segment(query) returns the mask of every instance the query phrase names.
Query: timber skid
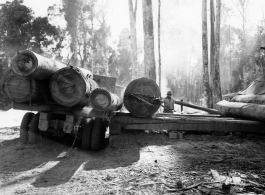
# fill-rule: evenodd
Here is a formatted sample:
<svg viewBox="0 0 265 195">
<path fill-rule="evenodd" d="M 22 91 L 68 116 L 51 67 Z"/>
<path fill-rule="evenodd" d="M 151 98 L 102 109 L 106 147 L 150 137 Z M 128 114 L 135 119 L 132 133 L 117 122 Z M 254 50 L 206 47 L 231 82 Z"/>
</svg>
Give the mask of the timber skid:
<svg viewBox="0 0 265 195">
<path fill-rule="evenodd" d="M 111 134 L 117 134 L 121 133 L 121 130 L 162 130 L 185 131 L 202 131 L 215 132 L 219 131 L 226 132 L 237 132 L 260 133 L 265 133 L 265 123 L 260 121 L 248 120 L 240 118 L 236 118 L 226 117 L 219 115 L 215 115 L 211 114 L 207 115 L 185 114 L 167 114 L 163 113 L 155 114 L 151 117 L 147 118 L 139 118 L 135 117 L 128 113 L 116 113 L 116 114 L 111 121 L 110 126 L 110 130 Z"/>
</svg>

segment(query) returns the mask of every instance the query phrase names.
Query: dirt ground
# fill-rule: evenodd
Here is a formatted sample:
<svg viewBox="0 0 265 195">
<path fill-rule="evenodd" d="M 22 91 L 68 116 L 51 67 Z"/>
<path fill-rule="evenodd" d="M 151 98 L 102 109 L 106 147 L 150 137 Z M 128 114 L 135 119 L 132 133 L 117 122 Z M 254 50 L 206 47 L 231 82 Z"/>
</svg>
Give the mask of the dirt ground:
<svg viewBox="0 0 265 195">
<path fill-rule="evenodd" d="M 183 139 L 168 139 L 168 135 L 155 132 L 127 131 L 118 136 L 111 137 L 109 145 L 103 150 L 99 152 L 94 152 L 81 150 L 78 144 L 71 150 L 67 158 L 56 158 L 63 152 L 69 150 L 71 144 L 65 144 L 63 141 L 42 137 L 42 143 L 32 145 L 19 143 L 19 127 L 0 129 L 0 194 L 91 194 L 95 195 L 100 194 L 199 194 L 265 194 L 265 137 L 256 135 L 228 135 L 219 136 L 194 132 L 185 134 Z"/>
</svg>

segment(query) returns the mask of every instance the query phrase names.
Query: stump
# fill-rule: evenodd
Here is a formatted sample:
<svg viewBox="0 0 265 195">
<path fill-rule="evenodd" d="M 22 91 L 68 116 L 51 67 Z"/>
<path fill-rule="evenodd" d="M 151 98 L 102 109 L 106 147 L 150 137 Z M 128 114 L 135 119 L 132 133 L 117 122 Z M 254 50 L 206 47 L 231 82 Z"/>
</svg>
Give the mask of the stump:
<svg viewBox="0 0 265 195">
<path fill-rule="evenodd" d="M 99 111 L 110 111 L 108 110 L 115 111 L 120 110 L 122 106 L 122 100 L 115 94 L 111 93 L 107 90 L 105 89 L 97 88 L 91 92 L 90 99 L 90 103 L 91 107 Z"/>
<path fill-rule="evenodd" d="M 61 69 L 54 74 L 50 80 L 50 91 L 53 99 L 59 104 L 68 107 L 76 106 L 80 106 L 80 107 L 89 105 L 89 100 L 90 92 L 98 87 L 97 83 L 91 79 L 93 77 L 92 73 L 88 70 L 77 67 L 67 67 L 62 69 Z"/>
<path fill-rule="evenodd" d="M 43 56 L 28 50 L 24 50 L 16 53 L 11 60 L 11 63 L 13 71 L 17 74 L 21 76 L 30 76 L 35 79 L 42 80 L 48 80 L 52 75 L 54 73 L 58 70 L 62 68 L 66 67 L 66 65 L 62 63 L 52 59 Z"/>
<path fill-rule="evenodd" d="M 132 81 L 127 87 L 124 94 L 124 105 L 129 112 L 133 115 L 137 117 L 148 117 L 155 113 L 159 108 L 161 104 L 160 101 L 161 95 L 160 90 L 156 82 L 148 78 L 142 77 L 144 78 L 137 79 Z"/>
<path fill-rule="evenodd" d="M 2 89 L 2 90 L 7 97 L 14 102 L 44 102 L 51 101 L 51 97 L 49 91 L 49 85 L 48 81 L 42 81 L 33 79 L 29 77 L 26 77 L 15 74 L 12 70 L 8 70 L 3 80 Z"/>
</svg>

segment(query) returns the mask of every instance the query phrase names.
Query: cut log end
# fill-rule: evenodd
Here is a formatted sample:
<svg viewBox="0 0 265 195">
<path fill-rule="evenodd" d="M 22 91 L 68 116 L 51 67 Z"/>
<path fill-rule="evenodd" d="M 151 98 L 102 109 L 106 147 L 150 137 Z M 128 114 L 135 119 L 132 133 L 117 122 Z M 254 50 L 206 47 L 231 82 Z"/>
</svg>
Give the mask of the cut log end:
<svg viewBox="0 0 265 195">
<path fill-rule="evenodd" d="M 27 76 L 31 74 L 31 73 L 35 71 L 35 70 L 38 66 L 38 60 L 34 54 L 33 52 L 26 50 L 19 52 L 15 54 L 13 58 L 11 60 L 12 68 L 14 72 L 21 76 Z"/>
<path fill-rule="evenodd" d="M 62 69 L 53 75 L 50 81 L 50 88 L 51 94 L 54 100 L 61 105 L 69 107 L 73 106 L 79 103 L 81 100 L 85 95 L 85 91 L 82 89 L 86 89 L 86 85 L 84 81 L 77 72 L 72 69 Z"/>
<path fill-rule="evenodd" d="M 106 90 L 98 88 L 92 91 L 90 97 L 90 101 L 91 107 L 97 110 L 101 111 L 108 110 L 108 109 L 111 105 L 112 97 L 111 99 L 111 94 Z"/>
<path fill-rule="evenodd" d="M 137 79 L 131 82 L 127 87 L 124 94 L 124 105 L 128 111 L 132 114 L 137 117 L 148 117 L 155 113 L 160 107 L 160 102 L 155 100 L 160 99 L 161 95 L 160 90 L 157 84 L 152 80 L 148 78 L 144 78 Z"/>
<path fill-rule="evenodd" d="M 2 87 L 4 92 L 8 98 L 15 102 L 23 102 L 29 100 L 34 92 L 35 88 L 35 84 L 36 85 L 34 80 L 29 78 L 30 77 L 25 77 L 14 74 L 14 72 L 12 71 L 8 71 L 5 77 L 4 82 Z"/>
</svg>

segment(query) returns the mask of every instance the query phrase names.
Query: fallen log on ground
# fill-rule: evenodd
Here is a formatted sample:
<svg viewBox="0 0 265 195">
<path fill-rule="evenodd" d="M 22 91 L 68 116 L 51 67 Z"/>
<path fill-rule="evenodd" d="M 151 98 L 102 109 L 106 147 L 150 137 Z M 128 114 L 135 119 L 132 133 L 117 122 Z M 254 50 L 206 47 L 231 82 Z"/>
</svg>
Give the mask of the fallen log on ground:
<svg viewBox="0 0 265 195">
<path fill-rule="evenodd" d="M 54 73 L 60 69 L 66 67 L 66 65 L 62 63 L 57 61 L 43 56 L 28 50 L 24 50 L 16 53 L 13 57 L 11 61 L 12 68 L 15 73 L 21 76 L 29 76 L 29 74 L 32 78 L 41 80 L 45 80 L 49 79 L 52 75 Z"/>
<path fill-rule="evenodd" d="M 53 99 L 59 104 L 67 107 L 78 106 L 85 106 L 89 105 L 89 98 L 91 91 L 97 88 L 99 88 L 98 87 L 97 83 L 93 80 L 92 79 L 93 75 L 90 71 L 82 68 L 70 66 L 59 70 L 51 77 L 50 82 L 50 91 Z"/>
<path fill-rule="evenodd" d="M 160 107 L 161 103 L 160 102 L 161 95 L 160 90 L 156 82 L 148 78 L 142 77 L 144 78 L 137 79 L 132 81 L 127 87 L 124 94 L 124 105 L 129 112 L 133 115 L 137 117 L 148 117 L 155 113 Z"/>
<path fill-rule="evenodd" d="M 93 90 L 90 95 L 90 106 L 95 109 L 99 111 L 107 111 L 111 110 L 112 111 L 116 111 L 121 109 L 123 103 L 121 99 L 115 94 L 109 92 L 109 91 L 105 89 L 98 88 L 94 90 Z"/>
<path fill-rule="evenodd" d="M 33 79 L 29 77 L 26 77 L 15 74 L 11 69 L 7 71 L 3 80 L 2 86 L 1 88 L 4 93 L 8 98 L 14 102 L 45 102 L 52 101 L 51 98 L 49 90 L 49 83 L 48 81 L 38 80 Z"/>
<path fill-rule="evenodd" d="M 221 114 L 218 110 L 207 108 L 195 105 L 180 101 L 176 101 L 175 99 L 174 103 L 177 104 L 192 108 L 199 110 L 205 111 L 211 114 Z"/>
<path fill-rule="evenodd" d="M 216 106 L 217 110 L 224 114 L 226 116 L 237 117 L 256 120 L 265 121 L 265 105 L 254 104 L 237 102 L 229 102 L 225 100 L 221 100 L 223 101 L 218 102 Z"/>
</svg>

